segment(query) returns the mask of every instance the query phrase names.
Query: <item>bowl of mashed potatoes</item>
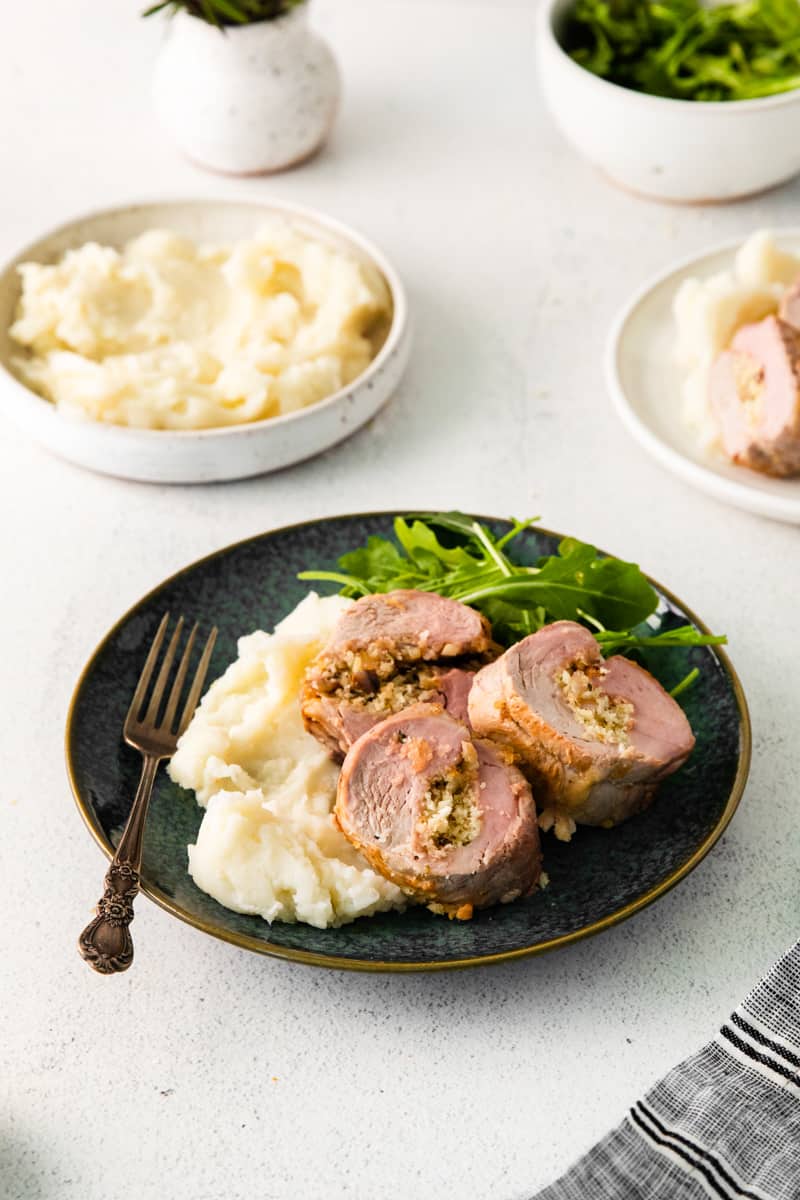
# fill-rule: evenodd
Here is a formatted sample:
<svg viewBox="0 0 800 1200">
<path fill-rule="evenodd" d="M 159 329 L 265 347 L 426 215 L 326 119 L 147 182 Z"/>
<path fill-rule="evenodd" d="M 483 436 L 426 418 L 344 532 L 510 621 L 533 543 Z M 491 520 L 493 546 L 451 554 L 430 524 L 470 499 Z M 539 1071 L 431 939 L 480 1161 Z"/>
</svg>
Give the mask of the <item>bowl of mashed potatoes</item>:
<svg viewBox="0 0 800 1200">
<path fill-rule="evenodd" d="M 404 289 L 393 267 L 375 247 L 336 221 L 298 207 L 242 202 L 188 201 L 145 204 L 111 210 L 73 221 L 28 246 L 0 274 L 0 368 L 7 416 L 53 452 L 84 467 L 132 479 L 174 483 L 222 481 L 263 473 L 306 459 L 347 437 L 376 413 L 397 386 L 409 357 L 410 333 Z"/>
</svg>

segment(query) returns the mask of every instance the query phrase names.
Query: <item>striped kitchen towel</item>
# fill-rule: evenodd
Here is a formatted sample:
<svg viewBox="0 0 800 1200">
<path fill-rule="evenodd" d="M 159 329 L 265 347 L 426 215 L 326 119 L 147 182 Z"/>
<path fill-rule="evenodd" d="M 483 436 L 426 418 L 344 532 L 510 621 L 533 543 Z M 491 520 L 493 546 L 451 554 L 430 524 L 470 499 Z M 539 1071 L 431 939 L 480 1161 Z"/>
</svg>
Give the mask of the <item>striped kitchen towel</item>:
<svg viewBox="0 0 800 1200">
<path fill-rule="evenodd" d="M 632 1108 L 623 1123 L 586 1154 L 562 1178 L 537 1194 L 534 1200 L 686 1200 L 800 1200 L 800 942 L 769 973 L 702 1050 L 675 1068 Z"/>
</svg>

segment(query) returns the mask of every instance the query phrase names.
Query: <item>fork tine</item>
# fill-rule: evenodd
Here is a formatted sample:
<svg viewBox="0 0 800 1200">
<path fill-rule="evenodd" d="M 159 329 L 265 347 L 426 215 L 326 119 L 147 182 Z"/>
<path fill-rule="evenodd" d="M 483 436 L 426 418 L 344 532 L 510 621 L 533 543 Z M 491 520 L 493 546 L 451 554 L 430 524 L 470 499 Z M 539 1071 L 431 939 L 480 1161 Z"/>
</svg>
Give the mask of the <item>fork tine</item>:
<svg viewBox="0 0 800 1200">
<path fill-rule="evenodd" d="M 162 618 L 150 648 L 144 665 L 126 717 L 126 721 L 137 721 L 141 710 L 150 680 L 160 649 L 169 620 L 170 613 L 166 612 Z"/>
<path fill-rule="evenodd" d="M 182 693 L 189 665 L 192 649 L 199 626 L 197 621 L 191 630 L 179 664 L 175 679 L 169 697 L 161 728 L 168 732 L 172 732 L 178 702 Z"/>
<path fill-rule="evenodd" d="M 147 710 L 143 719 L 144 723 L 155 726 L 159 708 L 162 700 L 183 626 L 184 620 L 181 615 L 178 620 L 173 634 L 171 638 L 157 678 Z"/>
<path fill-rule="evenodd" d="M 178 737 L 183 734 L 191 719 L 199 701 L 218 631 L 217 627 L 213 627 L 210 633 L 204 649 L 193 680 L 190 692 L 183 710 L 179 726 Z"/>
</svg>

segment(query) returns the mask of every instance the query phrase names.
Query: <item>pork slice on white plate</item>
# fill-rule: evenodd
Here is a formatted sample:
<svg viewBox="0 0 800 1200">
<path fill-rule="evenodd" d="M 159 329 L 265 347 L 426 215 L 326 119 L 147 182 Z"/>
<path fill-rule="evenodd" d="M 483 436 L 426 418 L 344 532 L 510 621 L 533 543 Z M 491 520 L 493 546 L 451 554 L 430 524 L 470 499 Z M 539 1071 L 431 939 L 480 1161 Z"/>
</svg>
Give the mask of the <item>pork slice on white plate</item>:
<svg viewBox="0 0 800 1200">
<path fill-rule="evenodd" d="M 736 332 L 728 350 L 719 355 L 712 368 L 710 378 L 710 402 L 720 427 L 724 450 L 735 463 L 772 476 L 787 477 L 800 474 L 800 330 L 779 317 L 770 316 L 757 323 L 744 326 Z M 800 309 L 800 299 L 787 297 L 785 311 Z"/>
</svg>

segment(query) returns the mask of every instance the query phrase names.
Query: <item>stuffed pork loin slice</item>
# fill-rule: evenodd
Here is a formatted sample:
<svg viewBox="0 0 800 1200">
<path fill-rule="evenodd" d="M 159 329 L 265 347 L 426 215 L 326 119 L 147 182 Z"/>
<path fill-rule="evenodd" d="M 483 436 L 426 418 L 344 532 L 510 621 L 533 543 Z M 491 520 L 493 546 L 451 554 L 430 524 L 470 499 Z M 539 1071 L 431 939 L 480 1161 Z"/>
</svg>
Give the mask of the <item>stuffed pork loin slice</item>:
<svg viewBox="0 0 800 1200">
<path fill-rule="evenodd" d="M 620 655 L 604 660 L 593 635 L 581 625 L 568 621 L 558 621 L 519 642 L 476 675 L 469 697 L 470 719 L 475 732 L 509 746 L 532 783 L 539 807 L 541 828 L 553 828 L 560 840 L 569 840 L 577 824 L 613 826 L 648 806 L 659 781 L 677 769 L 687 759 L 695 741 L 684 711 L 646 670 Z"/>
<path fill-rule="evenodd" d="M 341 758 L 357 738 L 386 716 L 419 702 L 434 702 L 462 720 L 467 719 L 467 698 L 475 669 L 497 654 L 488 622 L 476 610 L 434 593 L 401 590 L 362 597 L 342 615 L 327 645 L 309 667 L 300 700 L 306 728 L 330 749 L 334 757 Z"/>
<path fill-rule="evenodd" d="M 367 732 L 349 749 L 340 774 L 335 812 L 340 829 L 377 871 L 439 912 L 465 920 L 472 916 L 473 909 L 506 902 L 531 893 L 539 878 L 541 864 L 536 810 L 530 786 L 502 748 L 472 737 L 466 725 L 428 704 L 420 704 L 387 718 Z"/>
<path fill-rule="evenodd" d="M 738 330 L 727 350 L 720 354 L 713 364 L 710 376 L 710 404 L 719 425 L 724 449 L 734 462 L 772 476 L 785 477 L 800 474 L 800 330 L 778 317 L 770 316 L 759 322 L 744 326 Z"/>
</svg>

